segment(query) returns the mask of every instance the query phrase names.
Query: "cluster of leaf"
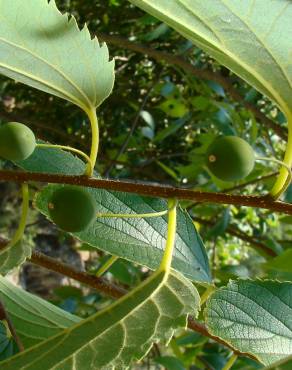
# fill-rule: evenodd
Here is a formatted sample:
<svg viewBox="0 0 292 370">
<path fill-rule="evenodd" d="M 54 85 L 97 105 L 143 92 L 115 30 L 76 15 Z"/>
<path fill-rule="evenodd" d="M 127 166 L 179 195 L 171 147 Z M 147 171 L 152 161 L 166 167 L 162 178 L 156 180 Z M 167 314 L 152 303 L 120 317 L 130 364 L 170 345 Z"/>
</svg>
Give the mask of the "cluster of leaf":
<svg viewBox="0 0 292 370">
<path fill-rule="evenodd" d="M 112 94 L 99 111 L 102 141 L 97 171 L 114 177 L 146 180 L 211 191 L 222 191 L 232 186 L 215 179 L 204 167 L 204 152 L 218 134 L 243 136 L 260 155 L 281 157 L 284 147 L 278 136 L 270 129 L 257 121 L 250 111 L 229 98 L 229 93 L 218 83 L 202 80 L 178 67 L 159 61 L 155 61 L 124 46 L 109 43 L 110 55 L 116 57 L 116 85 Z M 291 258 L 291 218 L 260 210 L 182 202 L 181 206 L 188 209 L 190 216 L 183 211 L 179 211 L 177 242 L 172 266 L 193 281 L 210 282 L 210 273 L 202 241 L 192 224 L 192 218 L 204 241 L 215 281 L 222 289 L 214 294 L 205 311 L 206 321 L 212 333 L 223 338 L 243 352 L 250 352 L 265 364 L 278 360 L 273 348 L 277 348 L 279 358 L 291 353 L 291 324 L 288 317 L 291 312 L 291 285 L 241 281 L 232 283 L 226 287 L 229 279 L 261 277 L 292 281 Z M 37 346 L 10 362 L 3 364 L 3 369 L 14 369 L 27 364 L 36 369 L 40 351 L 46 368 L 72 368 L 81 364 L 85 355 L 93 368 L 103 368 L 103 362 L 125 367 L 132 347 L 140 346 L 143 353 L 135 353 L 134 358 L 138 359 L 147 352 L 153 342 L 171 327 L 184 326 L 184 320 L 174 320 L 183 313 L 196 313 L 198 309 L 196 293 L 185 278 L 183 285 L 193 299 L 184 303 L 187 311 L 169 312 L 177 303 L 173 295 L 160 290 L 162 277 L 157 276 L 157 281 L 150 282 L 146 289 L 135 291 L 131 297 L 137 306 L 142 302 L 141 315 L 136 316 L 130 303 L 124 306 L 134 315 L 129 317 L 130 322 L 110 322 L 104 319 L 109 311 L 95 312 L 110 303 L 83 289 L 59 292 L 54 300 L 70 312 L 85 317 L 95 314 L 82 322 L 75 316 L 68 315 L 12 287 L 6 281 L 1 283 L 1 296 L 26 347 Z M 246 101 L 264 112 L 283 128 L 284 124 L 283 116 L 277 108 L 237 77 L 221 67 L 202 51 L 157 19 L 122 1 L 73 1 L 56 1 L 59 7 L 75 15 L 80 24 L 86 21 L 90 30 L 99 34 L 111 34 L 180 56 L 199 68 L 215 72 L 231 80 Z M 91 257 L 87 267 L 93 272 L 109 253 L 125 259 L 113 265 L 107 276 L 114 282 L 132 288 L 149 275 L 149 269 L 155 269 L 161 259 L 167 227 L 166 217 L 159 220 L 99 220 L 88 232 L 75 235 L 83 243 L 80 249 L 90 251 Z M 89 126 L 82 112 L 70 104 L 1 77 L 0 119 L 15 118 L 32 126 L 39 138 L 88 150 L 90 138 Z M 225 348 L 196 333 L 180 331 L 171 341 L 168 347 L 161 345 L 149 354 L 150 363 L 170 369 L 185 369 L 190 367 L 222 369 L 229 354 Z M 164 201 L 97 190 L 91 191 L 102 212 L 137 213 L 163 210 L 166 206 Z M 54 150 L 37 151 L 32 158 L 17 165 L 26 170 L 79 175 L 84 165 L 71 155 Z M 270 189 L 273 178 L 232 191 L 243 193 L 263 193 Z M 54 186 L 48 186 L 36 199 L 36 207 L 47 216 L 47 200 Z M 257 163 L 256 170 L 243 182 L 248 182 L 275 171 L 274 167 Z M 168 303 L 160 305 L 158 317 L 171 316 L 172 324 L 163 322 L 156 332 L 151 325 L 160 321 L 152 319 L 160 302 L 159 293 Z M 239 369 L 252 369 L 263 366 L 250 359 L 240 359 L 235 366 Z M 138 123 L 125 151 L 118 155 L 132 125 L 138 118 Z M 120 347 L 125 334 L 130 338 L 124 354 L 114 350 Z M 181 280 L 174 275 L 169 283 L 170 288 L 181 289 Z M 112 306 L 117 320 L 124 307 Z M 149 338 L 139 331 L 139 326 L 149 327 Z M 263 245 L 275 253 L 274 259 L 259 246 Z M 95 352 L 114 357 L 96 360 Z M 147 300 L 154 291 L 157 296 L 153 304 Z M 70 339 L 77 336 L 76 348 L 72 349 Z M 257 336 L 257 341 L 251 344 L 250 336 Z M 25 326 L 28 320 L 39 325 Z M 108 334 L 102 331 L 105 327 L 110 329 Z M 124 324 L 129 331 L 122 332 Z M 292 199 L 287 191 L 286 200 Z M 113 352 L 104 350 L 111 347 Z"/>
</svg>

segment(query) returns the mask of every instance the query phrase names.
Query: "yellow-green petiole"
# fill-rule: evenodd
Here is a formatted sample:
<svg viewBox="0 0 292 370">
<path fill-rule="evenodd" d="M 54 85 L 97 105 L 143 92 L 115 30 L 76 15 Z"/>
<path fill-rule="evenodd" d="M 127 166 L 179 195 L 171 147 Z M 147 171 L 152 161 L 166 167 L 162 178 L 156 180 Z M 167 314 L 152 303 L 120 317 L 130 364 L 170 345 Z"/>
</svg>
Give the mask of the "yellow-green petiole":
<svg viewBox="0 0 292 370">
<path fill-rule="evenodd" d="M 110 256 L 112 257 L 108 258 L 106 262 L 100 267 L 96 273 L 96 276 L 99 277 L 103 275 L 119 258 L 118 256 Z"/>
<path fill-rule="evenodd" d="M 96 163 L 99 146 L 99 129 L 95 106 L 91 108 L 92 109 L 86 110 L 86 112 L 89 118 L 91 126 L 92 138 L 91 147 L 90 158 L 90 162 L 92 166 L 91 173 L 89 174 L 90 178 L 93 174 L 93 172 Z"/>
<path fill-rule="evenodd" d="M 170 271 L 173 252 L 175 244 L 176 229 L 177 223 L 177 200 L 175 199 L 170 199 L 168 202 L 168 224 L 167 239 L 165 249 L 158 271 L 164 271 L 168 273 Z"/>
<path fill-rule="evenodd" d="M 285 162 L 278 160 L 274 158 L 264 157 L 256 157 L 256 160 L 259 161 L 266 161 L 273 162 L 283 167 L 280 172 L 280 175 L 284 170 L 285 178 L 285 182 L 282 186 L 280 191 L 274 195 L 273 195 L 272 190 L 270 194 L 274 197 L 272 198 L 276 199 L 279 198 L 280 195 L 286 190 L 290 183 L 292 178 L 292 175 L 291 166 L 287 165 Z"/>
<path fill-rule="evenodd" d="M 288 122 L 288 139 L 285 156 L 282 163 L 283 167 L 280 171 L 280 173 L 271 191 L 270 190 L 270 194 L 275 200 L 279 198 L 287 188 L 289 186 L 290 182 L 289 177 L 286 170 L 287 166 L 290 170 L 292 166 L 292 114 L 290 111 L 286 111 L 286 115 Z"/>
<path fill-rule="evenodd" d="M 238 357 L 236 354 L 233 354 L 229 359 L 225 365 L 222 370 L 230 370 L 231 368 L 234 364 Z"/>
</svg>

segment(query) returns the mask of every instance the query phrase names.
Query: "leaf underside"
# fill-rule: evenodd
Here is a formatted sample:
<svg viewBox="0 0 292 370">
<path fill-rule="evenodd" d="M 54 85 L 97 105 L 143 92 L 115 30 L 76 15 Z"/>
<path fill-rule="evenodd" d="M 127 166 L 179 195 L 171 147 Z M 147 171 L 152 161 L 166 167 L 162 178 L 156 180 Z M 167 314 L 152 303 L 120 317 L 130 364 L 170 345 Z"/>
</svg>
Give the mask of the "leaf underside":
<svg viewBox="0 0 292 370">
<path fill-rule="evenodd" d="M 0 320 L 0 361 L 5 360 L 5 359 L 10 357 L 18 352 L 17 346 L 14 341 L 7 329 L 7 328 Z"/>
<path fill-rule="evenodd" d="M 16 331 L 26 349 L 41 342 L 42 341 L 57 334 L 66 328 L 75 324 L 81 321 L 81 319 L 64 311 L 50 303 L 15 286 L 6 279 L 0 276 L 0 299 L 3 303 L 15 328 Z"/>
<path fill-rule="evenodd" d="M 8 248 L 4 248 L 0 250 L 0 274 L 4 275 L 6 274 L 14 268 L 21 265 L 23 263 L 24 263 L 27 258 L 30 258 L 32 251 L 32 246 L 27 243 L 21 241 L 19 242 L 13 246 Z"/>
<path fill-rule="evenodd" d="M 276 102 L 288 116 L 292 110 L 291 100 L 292 92 L 292 46 L 291 39 L 288 35 L 292 35 L 292 2 L 288 0 L 183 0 L 129 0 L 134 4 L 166 23 L 212 56 L 222 64 L 226 66 L 264 94 Z"/>
<path fill-rule="evenodd" d="M 240 280 L 238 281 L 232 281 L 225 287 L 221 288 L 214 293 L 207 302 L 205 313 L 206 322 L 209 329 L 213 335 L 220 337 L 229 343 L 235 348 L 241 351 L 250 353 L 257 357 L 260 361 L 266 365 L 272 364 L 274 362 L 283 359 L 292 353 L 292 283 L 286 282 L 252 280 Z"/>
<path fill-rule="evenodd" d="M 153 275 L 131 292 L 113 304 L 108 308 L 86 319 L 55 336 L 8 360 L 1 363 L 1 370 L 20 369 L 39 370 L 40 363 L 43 370 L 92 370 L 96 369 L 105 370 L 113 369 L 118 370 L 127 369 L 132 361 L 141 359 L 150 349 L 153 343 L 159 341 L 164 341 L 168 342 L 171 338 L 175 329 L 182 326 L 186 327 L 186 318 L 189 313 L 197 315 L 199 307 L 199 296 L 194 286 L 179 273 L 173 272 L 169 275 L 164 272 L 155 272 Z"/>
<path fill-rule="evenodd" d="M 276 363 L 268 367 L 265 367 L 264 370 L 291 370 L 292 366 L 292 355 L 283 360 L 279 361 Z"/>
<path fill-rule="evenodd" d="M 79 106 L 84 110 L 95 108 L 110 94 L 114 81 L 114 61 L 109 62 L 108 49 L 104 43 L 101 47 L 96 38 L 92 39 L 86 26 L 80 31 L 74 17 L 68 18 L 68 15 L 62 15 L 58 10 L 54 1 L 40 0 L 0 0 L 0 73 L 15 80 L 67 100 Z"/>
<path fill-rule="evenodd" d="M 148 267 L 153 270 L 157 268 L 162 257 L 166 240 L 167 228 L 167 216 L 157 218 L 133 219 L 98 218 L 96 222 L 86 230 L 80 233 L 73 233 L 77 238 L 97 248 L 112 254 Z M 179 209 L 176 242 L 173 260 L 173 268 L 181 272 L 187 277 L 195 281 L 210 282 L 211 278 L 205 247 L 188 214 Z M 101 189 L 88 189 L 96 200 L 98 207 L 98 212 L 107 213 L 145 213 L 159 211 L 167 209 L 167 205 L 164 200 L 149 198 L 125 193 L 108 191 Z M 30 158 L 16 164 L 27 171 L 78 175 L 83 173 L 84 163 L 71 154 L 57 149 L 43 149 L 37 148 Z M 53 190 L 62 185 L 50 185 L 40 192 L 35 202 L 38 209 L 48 217 L 48 198 Z"/>
</svg>

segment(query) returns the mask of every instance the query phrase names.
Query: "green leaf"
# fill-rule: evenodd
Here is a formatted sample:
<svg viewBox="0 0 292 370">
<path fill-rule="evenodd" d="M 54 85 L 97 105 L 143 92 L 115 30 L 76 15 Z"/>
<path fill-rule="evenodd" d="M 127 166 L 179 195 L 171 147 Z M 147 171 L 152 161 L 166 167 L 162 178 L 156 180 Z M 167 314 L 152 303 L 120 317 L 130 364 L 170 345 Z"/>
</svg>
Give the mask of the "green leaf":
<svg viewBox="0 0 292 370">
<path fill-rule="evenodd" d="M 0 320 L 0 361 L 4 360 L 10 357 L 18 352 L 18 349 L 16 343 L 8 332 L 7 328 Z"/>
<path fill-rule="evenodd" d="M 39 0 L 16 0 L 10 1 L 0 0 L 0 73 L 15 80 L 72 102 L 86 111 L 98 106 L 111 92 L 114 80 L 114 63 L 109 61 L 108 49 L 105 44 L 100 46 L 96 38 L 92 40 L 86 25 L 80 32 L 74 17 L 69 17 L 61 14 L 56 7 L 55 1 Z"/>
<path fill-rule="evenodd" d="M 270 366 L 265 368 L 264 370 L 291 370 L 292 366 L 292 355 L 283 360 L 276 362 L 278 363 L 273 364 Z"/>
<path fill-rule="evenodd" d="M 187 315 L 191 313 L 197 315 L 200 299 L 196 288 L 180 274 L 175 272 L 168 274 L 164 272 L 155 272 L 153 275 L 128 294 L 107 308 L 71 327 L 61 333 L 14 357 L 1 363 L 1 370 L 12 370 L 25 368 L 32 370 L 39 370 L 40 363 L 43 370 L 51 369 L 58 370 L 73 369 L 77 370 L 100 369 L 127 369 L 131 362 L 143 358 L 148 352 L 154 342 L 161 341 L 169 342 L 175 329 L 181 326 L 185 327 L 187 322 Z"/>
<path fill-rule="evenodd" d="M 155 357 L 155 362 L 162 365 L 168 370 L 185 370 L 185 368 L 182 362 L 178 359 L 172 356 L 164 356 L 156 358 Z"/>
<path fill-rule="evenodd" d="M 166 240 L 167 228 L 167 216 L 157 218 L 133 219 L 98 218 L 96 222 L 86 230 L 80 233 L 73 233 L 77 238 L 99 249 L 128 260 L 147 266 L 153 270 L 157 268 L 162 257 Z M 181 272 L 187 277 L 195 281 L 210 282 L 211 278 L 205 247 L 188 214 L 179 208 L 176 242 L 172 267 Z M 159 211 L 167 209 L 167 205 L 164 200 L 149 198 L 125 193 L 108 191 L 101 189 L 88 189 L 96 200 L 100 213 L 145 213 Z M 37 148 L 32 156 L 24 161 L 16 163 L 22 168 L 28 171 L 38 171 L 46 173 L 82 174 L 84 167 L 83 162 L 69 153 L 56 149 L 50 149 L 46 150 Z M 48 216 L 48 198 L 53 190 L 61 185 L 49 185 L 38 195 L 35 203 L 42 213 Z"/>
<path fill-rule="evenodd" d="M 292 272 L 292 262 L 291 264 L 292 258 L 292 249 L 289 249 L 285 251 L 280 255 L 272 259 L 264 265 L 264 267 L 271 270 L 275 270 L 285 272 Z"/>
<path fill-rule="evenodd" d="M 230 218 L 231 218 L 230 214 L 230 210 L 229 207 L 224 210 L 222 215 L 215 225 L 208 230 L 207 235 L 208 238 L 215 238 L 219 236 L 224 234 L 230 222 Z"/>
<path fill-rule="evenodd" d="M 235 348 L 241 351 L 250 353 L 257 357 L 259 361 L 267 365 L 284 358 L 292 353 L 292 282 L 262 281 L 240 280 L 238 281 L 232 281 L 225 287 L 219 289 L 208 299 L 205 311 L 205 316 L 207 325 L 211 333 L 216 336 L 222 338 L 229 343 Z"/>
<path fill-rule="evenodd" d="M 211 55 L 222 64 L 226 66 L 267 96 L 274 100 L 283 110 L 287 115 L 291 114 L 292 76 L 292 64 L 291 60 L 292 44 L 288 35 L 292 34 L 292 2 L 288 0 L 275 1 L 271 0 L 244 1 L 234 0 L 151 0 L 129 0 L 134 4 L 166 23 Z"/>
<path fill-rule="evenodd" d="M 4 275 L 6 274 L 14 268 L 21 265 L 23 263 L 24 263 L 27 258 L 30 258 L 32 250 L 32 246 L 27 243 L 23 242 L 25 241 L 20 241 L 11 247 L 7 248 L 1 248 L 0 251 L 0 274 Z"/>
<path fill-rule="evenodd" d="M 148 267 L 154 270 L 157 268 L 161 260 L 166 240 L 167 228 L 167 216 L 156 218 L 133 219 L 97 218 L 97 221 L 84 231 L 77 233 L 73 233 L 78 239 L 106 252 Z M 181 272 L 187 277 L 196 281 L 210 282 L 210 278 L 208 264 L 203 244 L 188 214 L 180 209 L 178 213 L 178 222 L 175 248 L 173 262 L 173 268 Z M 100 189 L 88 189 L 98 205 L 99 212 L 106 213 L 146 213 L 157 212 L 166 209 L 168 204 L 163 200 L 150 198 L 117 192 L 111 192 Z M 44 214 L 49 218 L 49 213 L 48 206 L 52 193 L 63 185 L 49 185 L 42 190 L 37 196 L 35 200 L 35 206 Z"/>
<path fill-rule="evenodd" d="M 26 349 L 62 331 L 66 328 L 79 322 L 81 320 L 76 316 L 74 316 L 66 312 L 40 298 L 29 293 L 13 285 L 5 278 L 0 276 L 0 299 L 3 303 L 18 334 Z"/>
<path fill-rule="evenodd" d="M 174 99 L 169 99 L 159 105 L 159 108 L 163 111 L 169 116 L 173 118 L 180 118 L 187 114 L 188 113 L 188 109 L 185 104 L 181 101 Z"/>
</svg>

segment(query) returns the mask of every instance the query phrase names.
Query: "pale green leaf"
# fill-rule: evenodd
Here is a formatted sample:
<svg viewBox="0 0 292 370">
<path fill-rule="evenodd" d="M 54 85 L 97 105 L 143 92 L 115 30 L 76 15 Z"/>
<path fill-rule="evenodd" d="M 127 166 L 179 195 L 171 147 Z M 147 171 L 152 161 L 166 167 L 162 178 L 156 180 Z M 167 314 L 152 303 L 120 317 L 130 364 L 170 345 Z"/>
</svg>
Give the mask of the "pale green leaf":
<svg viewBox="0 0 292 370">
<path fill-rule="evenodd" d="M 268 367 L 265 367 L 264 370 L 291 370 L 292 366 L 292 355 L 282 360 L 275 363 Z"/>
<path fill-rule="evenodd" d="M 24 263 L 27 258 L 30 258 L 32 250 L 32 246 L 27 243 L 23 242 L 25 241 L 20 241 L 11 247 L 7 248 L 1 248 L 0 251 L 0 274 L 4 275 L 14 268 L 21 265 L 23 263 Z"/>
<path fill-rule="evenodd" d="M 167 228 L 167 216 L 157 218 L 133 219 L 98 218 L 94 224 L 83 232 L 73 234 L 79 239 L 97 248 L 112 254 L 156 270 L 161 260 L 166 240 Z M 172 267 L 181 272 L 187 277 L 195 281 L 211 282 L 209 265 L 204 245 L 191 220 L 187 213 L 179 209 L 178 214 L 178 224 L 175 248 Z M 148 213 L 167 209 L 167 201 L 118 192 L 107 191 L 102 189 L 89 189 L 98 204 L 98 212 L 107 213 Z M 16 164 L 27 171 L 78 175 L 83 173 L 84 165 L 79 159 L 69 153 L 56 149 L 43 149 L 37 148 L 33 155 L 26 160 Z M 51 185 L 43 190 L 36 199 L 36 206 L 48 217 L 48 198 L 53 189 L 61 185 Z"/>
<path fill-rule="evenodd" d="M 47 2 L 47 0 L 0 0 L 0 73 L 18 81 L 67 100 L 81 107 L 84 111 L 97 107 L 111 92 L 114 80 L 114 63 L 109 61 L 108 49 L 105 44 L 100 46 L 96 38 L 92 40 L 86 25 L 80 32 L 74 17 L 69 17 L 61 14 L 56 7 L 54 0 Z"/>
<path fill-rule="evenodd" d="M 277 103 L 287 115 L 291 115 L 292 108 L 291 104 L 292 88 L 292 45 L 291 41 L 292 27 L 292 0 L 174 0 L 129 0 L 134 4 L 163 21 L 210 54 L 222 64 L 226 66 Z"/>
<path fill-rule="evenodd" d="M 220 288 L 213 294 L 207 302 L 205 313 L 206 322 L 209 330 L 214 335 L 222 338 L 229 343 L 235 348 L 241 351 L 250 353 L 257 357 L 261 362 L 267 365 L 289 356 L 292 352 L 292 282 L 262 281 L 241 280 L 230 282 L 227 287 Z"/>
<path fill-rule="evenodd" d="M 26 349 L 42 341 L 59 333 L 68 327 L 78 323 L 81 319 L 68 313 L 38 297 L 31 294 L 15 286 L 5 278 L 0 276 L 0 300 L 2 301 L 17 332 Z"/>
<path fill-rule="evenodd" d="M 128 368 L 132 361 L 139 360 L 145 356 L 154 342 L 170 340 L 176 328 L 185 327 L 187 322 L 187 315 L 191 313 L 197 315 L 199 307 L 199 296 L 195 287 L 179 273 L 174 272 L 167 276 L 164 272 L 155 272 L 153 275 L 128 294 L 105 309 L 32 348 L 1 363 L 1 370 L 13 370 L 18 369 L 37 370 L 41 369 L 46 370 L 52 369 L 57 370 L 83 370 L 96 369 L 103 370 L 107 369 L 124 370 Z"/>
</svg>

